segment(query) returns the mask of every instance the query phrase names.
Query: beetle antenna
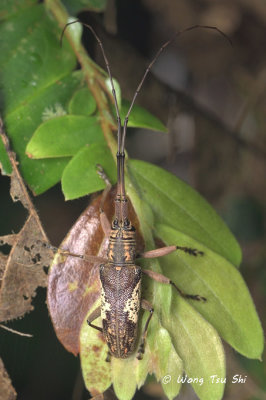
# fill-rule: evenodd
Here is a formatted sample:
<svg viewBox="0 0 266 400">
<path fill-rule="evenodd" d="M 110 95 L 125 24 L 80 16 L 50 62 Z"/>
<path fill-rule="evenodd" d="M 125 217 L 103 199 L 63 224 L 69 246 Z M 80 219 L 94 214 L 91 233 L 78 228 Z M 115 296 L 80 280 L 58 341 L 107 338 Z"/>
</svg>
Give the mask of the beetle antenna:
<svg viewBox="0 0 266 400">
<path fill-rule="evenodd" d="M 128 121 L 129 117 L 137 96 L 140 91 L 143 84 L 147 75 L 158 58 L 165 48 L 170 44 L 179 36 L 186 32 L 196 29 L 209 29 L 217 31 L 222 36 L 227 39 L 231 46 L 232 46 L 232 42 L 230 38 L 222 31 L 218 28 L 214 26 L 200 25 L 194 25 L 177 32 L 173 35 L 173 37 L 164 43 L 157 52 L 152 60 L 146 69 L 134 95 L 131 103 L 125 118 L 124 122 L 122 138 L 121 152 L 123 153 L 125 148 L 125 141 Z"/>
</svg>

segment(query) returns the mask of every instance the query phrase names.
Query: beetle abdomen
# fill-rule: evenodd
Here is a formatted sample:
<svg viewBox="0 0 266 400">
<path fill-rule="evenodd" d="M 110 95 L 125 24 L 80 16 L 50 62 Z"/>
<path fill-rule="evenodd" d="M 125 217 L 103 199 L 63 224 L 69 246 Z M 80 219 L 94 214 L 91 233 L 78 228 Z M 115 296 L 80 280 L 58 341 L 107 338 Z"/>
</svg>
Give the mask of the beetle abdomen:
<svg viewBox="0 0 266 400">
<path fill-rule="evenodd" d="M 112 355 L 119 358 L 127 358 L 135 349 L 135 342 L 137 335 L 137 324 L 140 305 L 141 289 L 141 268 L 135 265 L 119 266 L 109 263 L 100 267 L 100 278 L 102 286 L 101 313 L 104 335 Z"/>
</svg>

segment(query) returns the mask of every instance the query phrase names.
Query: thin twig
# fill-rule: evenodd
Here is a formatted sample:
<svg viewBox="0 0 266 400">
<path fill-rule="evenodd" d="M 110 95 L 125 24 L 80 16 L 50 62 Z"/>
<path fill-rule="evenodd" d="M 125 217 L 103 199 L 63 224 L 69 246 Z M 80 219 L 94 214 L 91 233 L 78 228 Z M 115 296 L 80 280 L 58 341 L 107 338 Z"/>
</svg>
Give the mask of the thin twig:
<svg viewBox="0 0 266 400">
<path fill-rule="evenodd" d="M 4 329 L 12 333 L 16 334 L 20 336 L 27 337 L 33 337 L 33 335 L 31 334 L 29 334 L 21 332 L 18 331 L 8 327 L 2 324 L 0 324 L 0 328 Z"/>
</svg>

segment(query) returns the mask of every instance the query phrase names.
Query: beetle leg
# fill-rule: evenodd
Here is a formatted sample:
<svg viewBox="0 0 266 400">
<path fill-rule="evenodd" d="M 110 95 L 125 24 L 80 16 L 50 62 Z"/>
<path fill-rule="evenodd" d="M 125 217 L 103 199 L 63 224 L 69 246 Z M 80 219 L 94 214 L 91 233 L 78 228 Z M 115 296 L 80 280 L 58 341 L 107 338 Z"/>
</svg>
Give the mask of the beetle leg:
<svg viewBox="0 0 266 400">
<path fill-rule="evenodd" d="M 76 257 L 88 262 L 102 264 L 107 262 L 108 260 L 102 257 L 86 255 L 81 255 L 69 252 L 66 250 L 58 249 L 58 250 L 62 255 Z"/>
<path fill-rule="evenodd" d="M 176 246 L 172 245 L 174 246 L 167 246 L 160 248 L 148 251 L 138 255 L 138 258 L 154 258 L 164 256 L 169 254 L 177 250 L 179 250 L 184 251 L 184 252 L 194 256 L 203 255 L 204 253 L 194 248 L 190 248 L 182 246 Z"/>
<path fill-rule="evenodd" d="M 101 313 L 101 308 L 100 306 L 92 312 L 87 319 L 87 322 L 89 326 L 94 327 L 92 328 L 99 330 L 102 334 L 103 330 L 102 328 L 97 326 L 93 324 L 92 325 L 92 320 L 93 321 L 99 317 L 100 317 Z"/>
<path fill-rule="evenodd" d="M 198 301 L 204 301 L 204 303 L 207 299 L 205 297 L 195 294 L 197 295 L 187 294 L 182 291 L 182 290 L 177 287 L 175 283 L 170 280 L 170 279 L 159 273 L 155 272 L 151 270 L 142 270 L 142 272 L 149 276 L 151 278 L 158 282 L 166 284 L 171 284 L 179 293 L 182 297 Z"/>
<path fill-rule="evenodd" d="M 177 251 L 178 250 L 185 251 L 183 252 L 190 254 L 188 255 L 199 256 L 197 255 L 203 256 L 204 254 L 204 252 L 194 248 L 190 248 L 185 246 L 175 246 Z"/>
<path fill-rule="evenodd" d="M 139 348 L 138 350 L 137 359 L 140 360 L 144 357 L 143 356 L 145 349 L 145 345 L 147 334 L 148 327 L 154 311 L 153 307 L 151 306 L 149 302 L 143 299 L 142 299 L 141 303 L 141 307 L 145 310 L 149 311 L 150 313 L 150 314 L 146 322 L 142 336 Z"/>
<path fill-rule="evenodd" d="M 106 184 L 106 186 L 103 192 L 100 204 L 100 220 L 103 231 L 105 235 L 105 236 L 109 236 L 111 230 L 111 226 L 109 221 L 103 209 L 106 198 L 112 186 L 110 181 L 109 180 L 102 167 L 100 164 L 97 164 L 97 172 L 100 177 Z"/>
<path fill-rule="evenodd" d="M 82 260 L 93 263 L 106 263 L 108 260 L 102 257 L 86 255 L 84 255 L 73 253 L 63 249 L 55 247 L 45 242 L 41 242 L 39 239 L 37 242 L 38 244 L 42 244 L 42 246 L 52 250 L 55 254 L 56 252 L 62 255 L 67 257 L 70 256 L 82 259 Z"/>
<path fill-rule="evenodd" d="M 87 322 L 89 326 L 100 331 L 101 333 L 103 332 L 103 328 L 97 326 L 93 324 L 92 325 L 92 320 L 93 321 L 99 317 L 100 317 L 101 313 L 101 308 L 100 306 L 92 312 L 87 319 Z M 106 362 L 110 362 L 111 360 L 111 355 L 110 350 L 108 350 L 107 355 L 105 360 Z"/>
</svg>

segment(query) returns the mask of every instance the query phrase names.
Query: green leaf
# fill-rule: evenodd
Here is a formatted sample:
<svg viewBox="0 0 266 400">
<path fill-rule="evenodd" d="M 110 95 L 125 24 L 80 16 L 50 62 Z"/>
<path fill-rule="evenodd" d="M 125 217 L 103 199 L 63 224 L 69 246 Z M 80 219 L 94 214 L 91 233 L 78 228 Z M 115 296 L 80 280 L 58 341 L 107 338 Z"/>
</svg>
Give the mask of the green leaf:
<svg viewBox="0 0 266 400">
<path fill-rule="evenodd" d="M 69 113 L 69 114 L 84 115 L 88 116 L 94 113 L 96 109 L 96 102 L 90 91 L 86 88 L 83 88 L 74 93 L 73 97 L 71 99 L 68 107 Z"/>
<path fill-rule="evenodd" d="M 34 4 L 38 3 L 38 0 L 1 0 L 0 5 L 0 19 L 1 21 L 5 19 L 9 16 L 17 13 L 24 8 L 27 8 Z"/>
<path fill-rule="evenodd" d="M 55 184 L 60 181 L 63 171 L 69 160 L 66 158 L 60 158 L 37 160 L 29 159 L 25 153 L 27 144 L 36 129 L 42 121 L 43 115 L 47 115 L 47 104 L 51 104 L 51 108 L 57 104 L 61 104 L 64 109 L 73 90 L 79 85 L 79 75 L 73 74 L 60 81 L 60 86 L 56 89 L 58 94 L 55 94 L 55 88 L 53 85 L 41 92 L 34 98 L 27 102 L 21 107 L 6 116 L 5 121 L 8 134 L 12 141 L 12 147 L 19 156 L 20 168 L 24 178 L 28 183 L 36 194 L 40 194 Z"/>
<path fill-rule="evenodd" d="M 167 132 L 167 129 L 163 123 L 156 117 L 143 108 L 139 106 L 134 104 L 134 105 L 130 114 L 128 122 L 128 127 L 136 127 L 145 128 L 157 131 L 166 132 Z M 123 123 L 131 103 L 130 102 L 126 100 L 122 100 L 122 103 L 121 107 L 120 112 L 122 123 Z"/>
<path fill-rule="evenodd" d="M 1 25 L 0 32 L 3 43 L 0 59 L 2 71 L 1 76 L 1 80 L 3 87 L 3 94 L 5 97 L 5 115 L 10 113 L 21 106 L 33 96 L 35 97 L 40 91 L 55 83 L 67 73 L 71 71 L 76 63 L 74 55 L 70 50 L 69 46 L 65 41 L 62 50 L 58 41 L 55 40 L 55 34 L 60 34 L 59 30 L 46 15 L 44 11 L 43 5 L 37 5 L 28 10 L 24 10 Z"/>
<path fill-rule="evenodd" d="M 88 329 L 87 317 L 85 319 L 80 332 L 80 350 L 81 367 L 84 380 L 86 387 L 91 393 L 93 396 L 101 393 L 105 391 L 110 386 L 112 382 L 111 377 L 111 368 L 110 363 L 106 362 L 107 352 L 107 345 L 103 345 L 102 337 L 98 331 L 94 329 Z M 96 319 L 95 323 L 100 326 L 101 322 Z"/>
<path fill-rule="evenodd" d="M 119 399 L 127 400 L 131 400 L 137 388 L 135 372 L 135 366 L 138 362 L 135 355 L 127 359 L 112 358 L 112 379 L 115 393 Z"/>
<path fill-rule="evenodd" d="M 7 153 L 3 142 L 1 137 L 0 142 L 0 164 L 1 174 L 4 175 L 11 175 L 12 171 L 12 166 Z"/>
<path fill-rule="evenodd" d="M 79 47 L 82 36 L 83 29 L 83 25 L 81 24 L 77 18 L 74 18 L 70 16 L 67 20 L 67 22 L 69 25 L 67 26 L 68 34 L 70 35 L 73 42 L 78 47 Z M 66 40 L 67 43 L 67 40 L 64 35 L 62 39 L 62 40 Z M 61 41 L 61 36 L 60 39 Z"/>
<path fill-rule="evenodd" d="M 247 357 L 260 359 L 263 348 L 263 332 L 251 297 L 244 281 L 238 270 L 224 258 L 181 232 L 162 224 L 157 224 L 155 228 L 156 235 L 168 245 L 173 244 L 195 248 L 204 252 L 204 255 L 195 257 L 181 251 L 176 252 L 163 258 L 161 262 L 165 275 L 173 281 L 186 293 L 198 294 L 208 299 L 206 303 L 195 301 L 190 302 L 217 330 L 220 335 L 236 350 Z"/>
<path fill-rule="evenodd" d="M 73 92 L 82 83 L 82 76 L 80 72 L 72 74 L 72 70 L 76 63 L 75 57 L 68 44 L 64 42 L 61 49 L 59 45 L 60 28 L 46 15 L 43 5 L 38 4 L 30 7 L 30 1 L 26 7 L 7 19 L 0 27 L 1 47 L 0 57 L 1 69 L 0 83 L 1 87 L 1 94 L 4 101 L 3 111 L 6 130 L 11 140 L 12 149 L 16 152 L 22 174 L 34 193 L 38 194 L 43 192 L 60 180 L 63 170 L 68 163 L 69 159 L 31 160 L 24 154 L 27 144 L 35 130 L 40 124 L 48 109 L 58 108 L 57 104 L 61 106 L 61 110 L 65 108 Z"/>
<path fill-rule="evenodd" d="M 62 178 L 62 187 L 66 200 L 74 199 L 105 188 L 106 184 L 99 176 L 97 172 L 97 164 L 101 165 L 113 184 L 116 180 L 116 166 L 109 149 L 106 145 L 94 144 L 93 145 L 84 147 L 71 159 L 64 171 Z"/>
<path fill-rule="evenodd" d="M 152 353 L 157 355 L 158 360 L 155 368 L 155 372 L 157 380 L 161 381 L 163 389 L 169 400 L 177 396 L 181 388 L 181 384 L 180 377 L 182 377 L 184 368 L 183 363 L 181 359 L 177 353 L 173 345 L 172 340 L 168 332 L 162 325 L 157 322 L 157 329 L 155 330 L 156 334 L 154 336 L 155 341 Z M 158 319 L 156 314 L 152 317 Z M 150 329 L 154 329 L 155 327 L 151 325 Z"/>
<path fill-rule="evenodd" d="M 216 374 L 220 379 L 225 379 L 225 361 L 223 347 L 219 337 L 217 333 L 213 327 L 183 299 L 174 292 L 172 295 L 172 306 L 170 314 L 162 314 L 162 324 L 168 330 L 173 341 L 174 346 L 184 363 L 184 368 L 188 378 L 193 380 L 190 382 L 200 399 L 209 400 L 218 400 L 222 398 L 224 389 L 224 383 L 213 384 L 210 377 Z"/>
<path fill-rule="evenodd" d="M 121 107 L 121 91 L 120 86 L 116 79 L 112 78 L 113 83 L 115 91 L 117 102 L 118 108 L 120 111 Z M 111 96 L 113 96 L 112 87 L 111 81 L 109 77 L 107 77 L 105 81 L 106 86 Z"/>
<path fill-rule="evenodd" d="M 229 260 L 237 267 L 241 260 L 241 251 L 237 242 L 227 227 L 222 220 L 206 201 L 194 190 L 189 186 L 170 173 L 160 168 L 146 162 L 134 160 L 130 160 L 129 165 L 129 170 L 133 177 L 135 185 L 140 188 L 143 198 L 151 207 L 155 216 L 156 222 L 166 224 L 188 235 Z"/>
<path fill-rule="evenodd" d="M 66 157 L 75 155 L 83 146 L 95 143 L 104 143 L 104 139 L 102 131 L 97 119 L 94 117 L 90 117 L 70 115 L 66 115 L 64 116 L 48 120 L 39 126 L 27 146 L 26 151 L 27 155 L 32 158 L 43 158 Z"/>
</svg>

